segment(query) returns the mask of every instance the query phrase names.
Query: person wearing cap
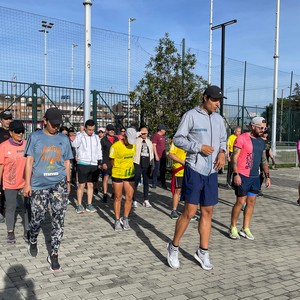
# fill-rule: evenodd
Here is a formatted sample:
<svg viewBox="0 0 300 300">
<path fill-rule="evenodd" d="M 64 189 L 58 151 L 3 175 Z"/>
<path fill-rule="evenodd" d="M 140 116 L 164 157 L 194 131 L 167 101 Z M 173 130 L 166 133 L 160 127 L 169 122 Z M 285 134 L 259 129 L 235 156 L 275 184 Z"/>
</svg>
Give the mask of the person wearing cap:
<svg viewBox="0 0 300 300">
<path fill-rule="evenodd" d="M 118 141 L 118 139 L 115 135 L 115 129 L 113 125 L 109 123 L 106 127 L 106 135 L 101 139 L 102 153 L 103 154 L 101 170 L 102 176 L 102 186 L 103 196 L 102 201 L 107 204 L 108 198 L 108 194 L 107 196 L 108 189 L 108 185 L 109 177 L 111 176 L 112 172 L 112 168 L 109 156 L 111 145 Z M 112 192 L 112 199 L 114 198 Z"/>
<path fill-rule="evenodd" d="M 24 153 L 26 158 L 25 179 L 25 184 L 23 190 L 24 197 L 30 197 L 31 211 L 31 220 L 29 224 L 28 241 L 28 254 L 33 257 L 37 256 L 39 251 L 37 243 L 38 235 L 42 224 L 45 218 L 49 203 L 52 211 L 51 250 L 47 259 L 51 270 L 55 272 L 60 270 L 60 265 L 58 259 L 58 252 L 64 231 L 64 217 L 67 206 L 68 194 L 70 191 L 70 160 L 73 156 L 69 140 L 67 136 L 59 132 L 60 125 L 62 124 L 62 112 L 57 108 L 54 107 L 47 109 L 44 118 L 44 129 L 31 133 L 27 141 Z"/>
<path fill-rule="evenodd" d="M 167 260 L 170 267 L 177 269 L 181 266 L 178 258 L 180 241 L 189 224 L 190 221 L 197 211 L 198 205 L 200 205 L 201 216 L 199 220 L 198 231 L 200 236 L 199 241 L 199 247 L 193 257 L 199 262 L 201 267 L 206 270 L 211 270 L 213 266 L 210 261 L 208 249 L 211 227 L 214 206 L 218 203 L 218 171 L 225 165 L 226 141 L 226 130 L 223 118 L 216 112 L 219 108 L 220 104 L 224 97 L 221 89 L 216 86 L 209 86 L 204 92 L 202 104 L 187 112 L 183 116 L 173 140 L 175 146 L 184 150 L 187 152 L 185 161 L 184 174 L 181 193 L 181 199 L 185 201 L 184 210 L 177 220 L 173 240 L 167 246 Z"/>
<path fill-rule="evenodd" d="M 157 132 L 153 135 L 152 140 L 154 154 L 155 160 L 155 166 L 153 171 L 152 184 L 152 188 L 156 189 L 157 185 L 158 172 L 160 173 L 160 177 L 161 185 L 162 188 L 167 189 L 166 182 L 166 164 L 167 160 L 166 151 L 166 142 L 165 135 L 167 130 L 166 126 L 161 124 L 158 128 Z"/>
<path fill-rule="evenodd" d="M 227 188 L 230 188 L 231 190 L 232 176 L 232 167 L 231 160 L 233 152 L 233 149 L 234 143 L 236 139 L 241 133 L 241 126 L 240 128 L 239 126 L 235 128 L 233 133 L 228 137 L 227 142 L 227 159 L 228 163 L 227 176 Z"/>
<path fill-rule="evenodd" d="M 25 184 L 24 174 L 26 159 L 24 156 L 24 151 L 26 143 L 23 139 L 23 135 L 25 131 L 24 125 L 21 121 L 15 120 L 9 123 L 9 130 L 10 138 L 4 142 L 0 144 L 0 182 L 3 187 L 6 199 L 6 213 L 7 239 L 7 243 L 15 243 L 16 241 L 14 230 L 15 226 L 15 216 L 18 199 L 20 199 L 19 203 L 21 203 L 23 224 L 24 226 L 24 239 L 27 240 L 28 224 L 27 203 L 24 202 L 24 198 L 21 192 Z"/>
<path fill-rule="evenodd" d="M 135 178 L 134 167 L 134 157 L 136 153 L 136 146 L 135 144 L 137 136 L 137 131 L 133 128 L 128 128 L 125 133 L 124 138 L 116 142 L 110 147 L 110 151 L 109 156 L 111 160 L 112 170 L 112 178 L 114 193 L 114 204 L 113 204 L 115 216 L 115 231 L 130 230 L 129 220 L 128 218 L 131 210 L 134 191 Z M 125 196 L 123 218 L 120 217 L 121 209 L 122 193 L 124 187 Z"/>
<path fill-rule="evenodd" d="M 250 230 L 250 224 L 253 213 L 257 195 L 258 195 L 260 187 L 260 181 L 259 174 L 260 164 L 262 164 L 262 168 L 266 179 L 265 185 L 268 189 L 270 185 L 270 177 L 267 159 L 266 157 L 265 144 L 264 140 L 261 138 L 266 129 L 266 120 L 262 117 L 255 117 L 251 120 L 250 127 L 250 132 L 242 133 L 236 140 L 234 146 L 234 150 L 232 158 L 233 176 L 233 180 L 235 188 L 236 202 L 232 208 L 231 219 L 231 223 L 229 233 L 230 238 L 235 239 L 239 239 L 241 236 L 249 240 L 255 240 Z M 242 228 L 238 232 L 237 223 L 241 209 L 246 202 L 246 206 L 244 210 L 243 224 Z"/>
<path fill-rule="evenodd" d="M 11 112 L 8 110 L 6 110 L 0 113 L 0 121 L 1 125 L 0 130 L 0 144 L 9 139 L 10 137 L 9 129 L 9 125 L 13 118 Z M 5 194 L 3 191 L 2 187 L 0 185 L 0 223 L 5 221 L 4 217 L 5 207 Z"/>
<path fill-rule="evenodd" d="M 10 138 L 9 129 L 9 125 L 12 121 L 13 119 L 12 114 L 10 111 L 6 110 L 6 111 L 1 112 L 0 117 L 0 121 L 1 125 L 0 130 L 0 143 L 1 143 L 9 139 Z"/>
<path fill-rule="evenodd" d="M 101 141 L 102 139 L 105 135 L 105 129 L 106 128 L 100 127 L 98 131 L 98 136 Z"/>
<path fill-rule="evenodd" d="M 99 137 L 95 133 L 95 124 L 93 120 L 89 119 L 77 134 L 75 139 L 72 143 L 73 147 L 75 147 L 77 155 L 77 161 L 78 181 L 79 183 L 77 191 L 77 197 L 78 205 L 76 209 L 77 214 L 81 214 L 85 212 L 85 210 L 88 212 L 94 213 L 97 211 L 92 202 L 93 196 L 94 182 L 98 182 L 100 171 L 100 166 L 102 162 L 102 150 L 101 143 Z M 83 195 L 85 184 L 87 187 L 87 203 L 86 208 L 83 207 L 82 202 Z"/>
</svg>

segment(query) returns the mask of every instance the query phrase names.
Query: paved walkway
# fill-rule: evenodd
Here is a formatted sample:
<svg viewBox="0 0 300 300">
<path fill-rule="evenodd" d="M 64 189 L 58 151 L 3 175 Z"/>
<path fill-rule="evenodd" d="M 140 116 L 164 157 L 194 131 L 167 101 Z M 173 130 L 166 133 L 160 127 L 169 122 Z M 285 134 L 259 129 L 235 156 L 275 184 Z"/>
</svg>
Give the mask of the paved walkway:
<svg viewBox="0 0 300 300">
<path fill-rule="evenodd" d="M 181 269 L 172 270 L 166 263 L 166 243 L 172 238 L 175 222 L 169 218 L 171 203 L 171 193 L 159 188 L 151 191 L 150 201 L 154 204 L 152 208 L 137 207 L 131 214 L 132 231 L 114 232 L 113 227 L 114 221 L 111 201 L 107 204 L 103 204 L 100 197 L 96 197 L 95 204 L 98 210 L 96 214 L 77 215 L 72 205 L 68 206 L 65 225 L 65 234 L 60 251 L 61 273 L 51 273 L 46 262 L 50 223 L 48 218 L 38 239 L 40 252 L 37 258 L 29 257 L 22 239 L 21 222 L 18 218 L 16 229 L 17 241 L 16 245 L 8 245 L 5 241 L 6 235 L 5 224 L 0 224 L 1 239 L 0 274 L 2 279 L 0 283 L 0 299 L 16 300 L 21 299 L 174 299 L 189 299 L 300 299 L 300 207 L 295 204 L 297 197 L 297 188 L 300 177 L 299 168 L 270 170 L 273 184 L 268 190 L 264 190 L 264 197 L 259 197 L 252 222 L 251 230 L 256 237 L 255 241 L 229 239 L 227 234 L 230 223 L 231 209 L 235 199 L 233 191 L 222 188 L 226 175 L 219 175 L 220 186 L 219 191 L 220 201 L 214 212 L 210 248 L 210 255 L 215 268 L 211 271 L 204 271 L 193 258 L 198 242 L 197 223 L 192 221 L 182 240 L 180 253 Z"/>
</svg>

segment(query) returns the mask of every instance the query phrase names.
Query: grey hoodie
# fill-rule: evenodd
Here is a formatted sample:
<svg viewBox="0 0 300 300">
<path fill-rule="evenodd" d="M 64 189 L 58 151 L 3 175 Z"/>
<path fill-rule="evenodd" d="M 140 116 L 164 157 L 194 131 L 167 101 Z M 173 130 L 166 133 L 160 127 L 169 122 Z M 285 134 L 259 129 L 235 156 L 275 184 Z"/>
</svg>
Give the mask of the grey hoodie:
<svg viewBox="0 0 300 300">
<path fill-rule="evenodd" d="M 204 110 L 199 107 L 195 107 L 195 108 L 185 113 L 180 123 L 176 133 L 173 139 L 174 144 L 178 147 L 186 151 L 187 151 L 186 162 L 193 170 L 203 175 L 207 176 L 218 171 L 214 167 L 214 162 L 220 150 L 222 149 L 226 152 L 226 143 L 227 137 L 226 130 L 223 118 L 217 113 L 213 113 L 209 114 Z M 202 144 L 213 146 L 214 148 L 212 155 L 207 156 L 201 153 Z"/>
</svg>

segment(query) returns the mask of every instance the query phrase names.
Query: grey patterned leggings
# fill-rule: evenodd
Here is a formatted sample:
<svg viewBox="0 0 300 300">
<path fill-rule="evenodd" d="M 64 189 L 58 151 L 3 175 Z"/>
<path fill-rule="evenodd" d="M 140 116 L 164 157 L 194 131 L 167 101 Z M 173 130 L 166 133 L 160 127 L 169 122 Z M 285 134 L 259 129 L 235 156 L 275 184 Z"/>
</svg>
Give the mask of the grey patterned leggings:
<svg viewBox="0 0 300 300">
<path fill-rule="evenodd" d="M 66 180 L 64 179 L 55 186 L 55 187 L 42 190 L 38 190 L 32 191 L 32 195 L 30 200 L 31 206 L 31 220 L 29 224 L 29 234 L 30 242 L 34 243 L 37 242 L 37 238 L 43 221 L 44 221 L 46 212 L 50 203 L 52 214 L 52 219 L 51 240 L 51 244 L 52 252 L 57 253 L 63 236 L 64 230 L 64 219 L 65 213 L 67 206 L 67 201 L 68 197 Z"/>
</svg>

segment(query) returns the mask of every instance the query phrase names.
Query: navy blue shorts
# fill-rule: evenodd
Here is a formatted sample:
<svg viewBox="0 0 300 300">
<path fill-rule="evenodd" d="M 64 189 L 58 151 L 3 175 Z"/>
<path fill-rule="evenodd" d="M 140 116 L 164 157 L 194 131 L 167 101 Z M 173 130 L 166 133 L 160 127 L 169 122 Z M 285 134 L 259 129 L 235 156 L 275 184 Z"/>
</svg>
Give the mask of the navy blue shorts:
<svg viewBox="0 0 300 300">
<path fill-rule="evenodd" d="M 249 177 L 239 174 L 241 178 L 242 184 L 239 186 L 235 186 L 235 194 L 237 197 L 252 196 L 257 196 L 258 192 L 259 194 L 260 186 L 260 180 L 259 176 L 257 177 Z"/>
<path fill-rule="evenodd" d="M 214 173 L 208 176 L 204 176 L 190 168 L 188 165 L 185 165 L 183 181 L 181 193 L 181 199 L 185 201 L 190 204 L 205 206 L 215 206 L 218 202 L 218 180 L 217 173 Z"/>
</svg>

